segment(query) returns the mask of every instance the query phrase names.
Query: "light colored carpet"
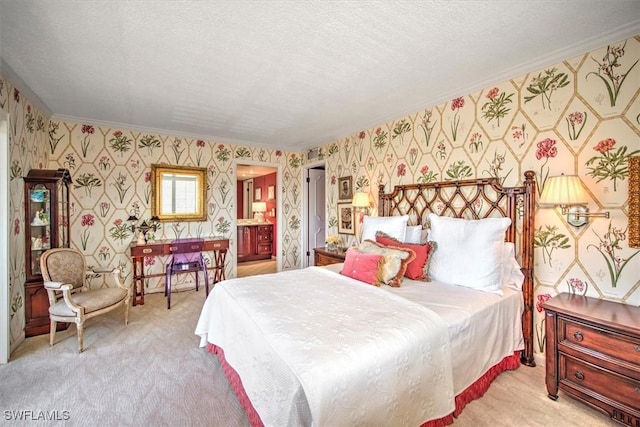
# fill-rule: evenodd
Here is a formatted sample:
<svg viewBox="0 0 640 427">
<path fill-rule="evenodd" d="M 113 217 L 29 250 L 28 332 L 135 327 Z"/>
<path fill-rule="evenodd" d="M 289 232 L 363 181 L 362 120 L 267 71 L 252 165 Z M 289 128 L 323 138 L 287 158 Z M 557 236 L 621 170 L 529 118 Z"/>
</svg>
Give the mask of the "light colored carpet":
<svg viewBox="0 0 640 427">
<path fill-rule="evenodd" d="M 78 355 L 75 325 L 57 335 L 57 344 L 49 348 L 47 336 L 28 338 L 14 353 L 9 364 L 0 366 L 0 425 L 129 426 L 247 426 L 248 422 L 220 367 L 216 357 L 198 347 L 199 338 L 193 333 L 205 296 L 204 290 L 172 293 L 172 309 L 166 310 L 166 300 L 162 294 L 145 295 L 145 305 L 130 308 L 130 325 L 124 326 L 124 312 L 119 310 L 89 321 L 85 330 L 85 352 Z M 528 368 L 523 366 L 516 371 L 504 373 L 498 377 L 484 397 L 468 405 L 452 426 L 601 426 L 616 425 L 604 415 L 560 393 L 559 401 L 554 402 L 547 398 L 544 383 L 544 367 Z M 47 421 L 17 422 L 8 417 L 8 411 L 34 411 L 28 420 L 57 411 L 59 416 L 68 411 L 68 421 Z"/>
</svg>

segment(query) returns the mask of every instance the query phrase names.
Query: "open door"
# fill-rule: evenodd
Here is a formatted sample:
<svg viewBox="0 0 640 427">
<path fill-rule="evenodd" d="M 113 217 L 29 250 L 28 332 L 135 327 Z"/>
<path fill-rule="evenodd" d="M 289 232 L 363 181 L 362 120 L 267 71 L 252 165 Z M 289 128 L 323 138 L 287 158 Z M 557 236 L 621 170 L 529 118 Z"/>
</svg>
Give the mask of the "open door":
<svg viewBox="0 0 640 427">
<path fill-rule="evenodd" d="M 313 265 L 313 248 L 325 246 L 326 228 L 326 212 L 325 189 L 325 174 L 324 165 L 318 165 L 320 166 L 310 167 L 307 171 L 305 190 L 307 194 L 307 203 L 306 222 L 307 226 L 304 232 L 305 240 L 304 244 L 305 248 L 304 267 Z"/>
</svg>

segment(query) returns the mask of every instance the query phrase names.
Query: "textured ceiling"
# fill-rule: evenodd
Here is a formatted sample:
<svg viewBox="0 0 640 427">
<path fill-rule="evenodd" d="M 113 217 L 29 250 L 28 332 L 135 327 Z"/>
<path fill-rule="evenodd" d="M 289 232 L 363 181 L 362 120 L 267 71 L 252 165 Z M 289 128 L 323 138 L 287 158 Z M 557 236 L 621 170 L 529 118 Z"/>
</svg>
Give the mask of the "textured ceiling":
<svg viewBox="0 0 640 427">
<path fill-rule="evenodd" d="M 6 67 L 36 94 L 56 119 L 88 122 L 249 145 L 300 151 L 320 145 L 545 66 L 609 43 L 640 33 L 640 0 L 530 0 L 314 1 L 97 1 L 0 0 L 0 55 Z"/>
</svg>

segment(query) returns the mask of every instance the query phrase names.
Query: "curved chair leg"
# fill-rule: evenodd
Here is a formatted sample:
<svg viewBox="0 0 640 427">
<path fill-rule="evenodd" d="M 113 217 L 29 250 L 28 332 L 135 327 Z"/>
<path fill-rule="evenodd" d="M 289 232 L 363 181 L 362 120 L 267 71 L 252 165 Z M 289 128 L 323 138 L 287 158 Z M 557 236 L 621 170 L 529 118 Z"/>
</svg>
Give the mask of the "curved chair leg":
<svg viewBox="0 0 640 427">
<path fill-rule="evenodd" d="M 83 352 L 83 323 L 81 322 L 76 322 L 77 331 L 78 337 L 78 349 L 80 353 Z"/>
<path fill-rule="evenodd" d="M 55 320 L 51 320 L 50 323 L 50 346 L 53 346 L 54 344 L 56 331 L 57 327 L 57 323 Z"/>
</svg>

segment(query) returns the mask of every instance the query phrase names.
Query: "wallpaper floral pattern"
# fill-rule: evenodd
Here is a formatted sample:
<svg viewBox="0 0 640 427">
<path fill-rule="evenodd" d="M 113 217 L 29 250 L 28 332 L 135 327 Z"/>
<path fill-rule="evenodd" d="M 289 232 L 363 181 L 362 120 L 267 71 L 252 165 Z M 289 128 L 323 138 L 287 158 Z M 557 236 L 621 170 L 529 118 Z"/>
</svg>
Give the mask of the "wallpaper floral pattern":
<svg viewBox="0 0 640 427">
<path fill-rule="evenodd" d="M 89 266 L 117 266 L 122 270 L 125 283 L 131 281 L 132 269 L 128 246 L 135 239 L 126 220 L 132 214 L 147 220 L 151 215 L 151 163 L 178 164 L 207 168 L 207 222 L 164 223 L 154 235 L 154 239 L 219 236 L 232 239 L 232 224 L 235 217 L 234 199 L 232 191 L 235 175 L 233 159 L 241 159 L 281 164 L 284 223 L 281 251 L 283 269 L 291 269 L 300 266 L 301 155 L 280 150 L 269 150 L 166 135 L 149 134 L 129 129 L 104 128 L 93 124 L 50 121 L 39 115 L 17 91 L 11 103 L 5 95 L 1 99 L 3 109 L 9 107 L 13 119 L 9 127 L 17 133 L 10 138 L 12 167 L 11 180 L 11 213 L 15 228 L 11 240 L 11 339 L 12 347 L 22 340 L 25 321 L 24 306 L 24 193 L 22 177 L 32 168 L 69 168 L 73 182 L 71 189 L 71 246 L 79 249 L 86 255 Z M 166 258 L 145 258 L 144 269 L 147 274 L 162 273 Z M 163 278 L 150 278 L 145 284 L 145 292 L 161 292 L 164 288 Z M 178 275 L 174 283 L 178 289 L 193 286 L 193 275 Z M 1 95 L 14 91 L 7 80 L 0 79 Z M 227 278 L 232 274 L 232 255 L 230 250 L 226 262 Z M 109 282 L 94 281 L 91 286 L 110 286 Z M 31 117 L 39 117 L 37 129 L 30 124 Z M 206 261 L 211 264 L 210 253 Z"/>
<path fill-rule="evenodd" d="M 592 212 L 609 211 L 612 218 L 593 218 L 586 227 L 576 228 L 568 225 L 558 209 L 540 208 L 536 214 L 535 249 L 536 338 L 539 352 L 544 351 L 544 329 L 541 303 L 560 292 L 572 292 L 640 306 L 640 251 L 627 246 L 628 207 L 627 202 L 627 157 L 640 155 L 640 69 L 637 65 L 640 57 L 640 37 L 636 36 L 545 68 L 452 100 L 406 117 L 362 131 L 319 148 L 327 166 L 327 204 L 330 234 L 337 234 L 337 178 L 352 175 L 356 191 L 368 191 L 377 199 L 378 185 L 384 183 L 386 191 L 396 184 L 450 180 L 474 177 L 497 177 L 507 186 L 520 185 L 526 170 L 535 170 L 540 194 L 548 177 L 563 173 L 580 175 L 590 197 L 589 208 Z M 355 236 L 341 235 L 342 240 L 348 245 L 359 238 L 357 231 Z"/>
<path fill-rule="evenodd" d="M 540 352 L 545 342 L 541 303 L 559 292 L 572 292 L 640 305 L 640 255 L 627 245 L 627 157 L 640 154 L 640 35 L 591 52 L 426 109 L 406 117 L 362 131 L 319 148 L 327 169 L 328 234 L 337 234 L 336 208 L 338 200 L 337 177 L 353 176 L 354 191 L 367 191 L 376 196 L 378 183 L 389 189 L 394 184 L 492 176 L 509 186 L 519 184 L 526 169 L 536 171 L 540 192 L 548 177 L 562 173 L 580 175 L 590 196 L 590 211 L 611 211 L 611 219 L 597 218 L 578 230 L 568 225 L 556 209 L 539 209 L 536 218 L 536 336 Z M 150 164 L 157 163 L 192 165 L 208 168 L 208 221 L 197 223 L 166 223 L 156 234 L 155 239 L 215 235 L 230 236 L 233 214 L 233 159 L 247 159 L 281 164 L 283 231 L 281 253 L 284 268 L 298 268 L 301 264 L 301 214 L 303 154 L 165 135 L 150 134 L 131 129 L 99 127 L 95 124 L 49 121 L 7 80 L 0 76 L 0 108 L 10 113 L 11 206 L 10 212 L 13 229 L 10 237 L 11 341 L 12 349 L 22 340 L 24 325 L 24 201 L 22 177 L 32 168 L 68 168 L 73 179 L 71 229 L 71 245 L 84 251 L 92 265 L 120 265 L 129 281 L 132 269 L 127 248 L 133 237 L 125 221 L 132 212 L 143 219 L 150 216 Z M 144 268 L 151 272 L 161 271 L 162 259 L 148 258 Z M 161 280 L 150 280 L 146 285 L 149 292 L 162 290 Z M 347 245 L 359 236 L 341 236 Z M 182 286 L 191 280 L 185 275 Z"/>
</svg>

